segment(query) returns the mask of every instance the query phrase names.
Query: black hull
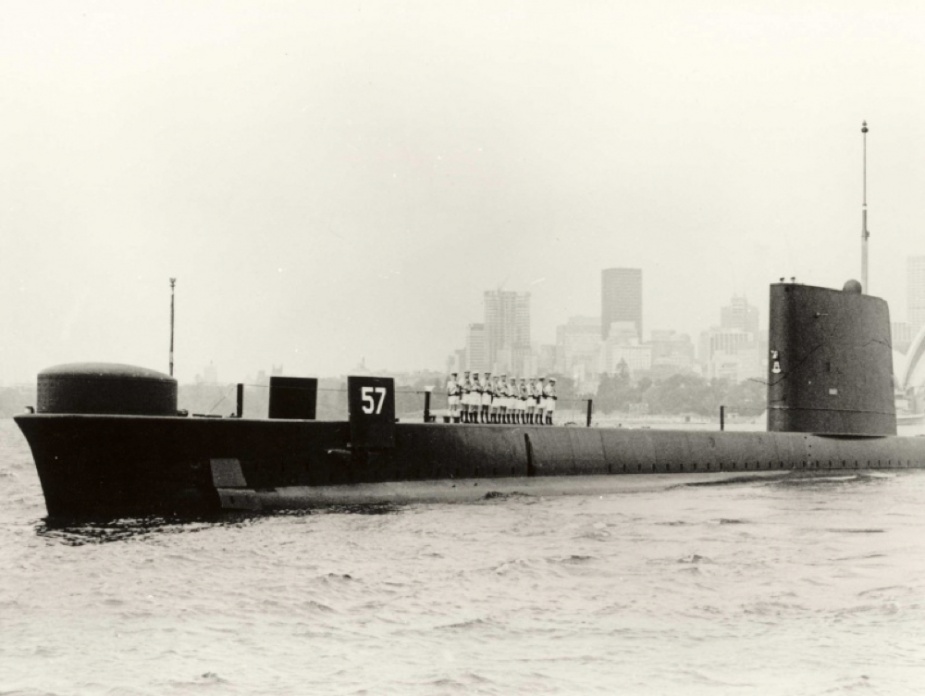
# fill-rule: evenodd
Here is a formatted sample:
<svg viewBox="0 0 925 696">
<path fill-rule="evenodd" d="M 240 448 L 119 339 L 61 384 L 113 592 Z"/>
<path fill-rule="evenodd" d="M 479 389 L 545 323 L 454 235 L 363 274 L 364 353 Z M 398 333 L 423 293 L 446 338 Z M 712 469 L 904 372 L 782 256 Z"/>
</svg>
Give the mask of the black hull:
<svg viewBox="0 0 925 696">
<path fill-rule="evenodd" d="M 592 492 L 615 485 L 639 485 L 639 474 L 676 474 L 708 480 L 731 476 L 755 476 L 794 471 L 828 471 L 925 468 L 925 438 L 821 436 L 802 433 L 639 430 L 550 426 L 395 424 L 393 448 L 377 450 L 350 449 L 350 423 L 294 420 L 258 420 L 131 416 L 35 414 L 15 418 L 32 449 L 50 517 L 80 518 L 169 514 L 206 514 L 226 509 L 286 508 L 339 503 L 469 499 L 491 491 Z"/>
</svg>

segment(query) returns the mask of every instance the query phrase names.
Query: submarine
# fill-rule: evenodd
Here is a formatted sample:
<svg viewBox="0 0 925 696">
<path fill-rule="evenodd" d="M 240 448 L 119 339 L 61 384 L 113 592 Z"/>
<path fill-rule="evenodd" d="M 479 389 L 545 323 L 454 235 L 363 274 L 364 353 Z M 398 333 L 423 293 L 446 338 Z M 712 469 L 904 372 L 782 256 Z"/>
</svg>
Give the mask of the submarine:
<svg viewBox="0 0 925 696">
<path fill-rule="evenodd" d="M 66 364 L 39 372 L 36 408 L 14 418 L 31 447 L 49 518 L 105 518 L 152 515 L 203 515 L 235 510 L 266 511 L 344 504 L 474 500 L 514 494 L 594 494 L 664 484 L 722 482 L 731 479 L 925 467 L 925 438 L 897 436 L 889 310 L 885 300 L 863 293 L 859 282 L 849 280 L 841 290 L 787 282 L 770 285 L 766 431 L 746 432 L 631 429 L 562 425 L 464 424 L 396 422 L 393 379 L 380 377 L 348 376 L 348 416 L 341 421 L 316 420 L 317 379 L 276 377 L 270 386 L 268 419 L 196 417 L 177 410 L 177 380 L 152 369 L 110 363 Z"/>
</svg>

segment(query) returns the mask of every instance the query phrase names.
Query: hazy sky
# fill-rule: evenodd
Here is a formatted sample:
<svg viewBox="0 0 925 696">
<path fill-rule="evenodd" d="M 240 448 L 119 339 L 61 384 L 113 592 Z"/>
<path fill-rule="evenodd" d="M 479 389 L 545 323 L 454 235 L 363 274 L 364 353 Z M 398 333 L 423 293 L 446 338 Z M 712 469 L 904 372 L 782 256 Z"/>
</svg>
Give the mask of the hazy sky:
<svg viewBox="0 0 925 696">
<path fill-rule="evenodd" d="M 600 269 L 618 265 L 643 268 L 645 327 L 696 332 L 718 322 L 720 306 L 744 292 L 767 321 L 767 286 L 781 276 L 833 287 L 860 275 L 861 121 L 867 119 L 872 292 L 890 300 L 894 319 L 905 319 L 905 258 L 925 251 L 925 7 L 920 2 L 503 2 L 123 2 L 21 2 L 0 4 L 0 382 L 32 381 L 37 370 L 58 363 L 91 360 L 129 362 L 167 371 L 170 276 L 177 276 L 177 376 L 186 382 L 212 360 L 229 383 L 279 363 L 292 375 L 345 374 L 363 358 L 372 369 L 444 368 L 446 355 L 463 344 L 467 323 L 482 321 L 482 291 L 499 287 L 532 293 L 533 340 L 549 343 L 569 315 L 600 313 Z"/>
</svg>

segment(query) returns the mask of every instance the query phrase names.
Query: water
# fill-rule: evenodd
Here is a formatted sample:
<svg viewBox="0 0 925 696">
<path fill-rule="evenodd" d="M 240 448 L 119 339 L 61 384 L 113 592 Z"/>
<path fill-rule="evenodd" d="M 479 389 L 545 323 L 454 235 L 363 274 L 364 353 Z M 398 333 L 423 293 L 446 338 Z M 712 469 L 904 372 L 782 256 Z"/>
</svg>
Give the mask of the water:
<svg viewBox="0 0 925 696">
<path fill-rule="evenodd" d="M 10 420 L 0 425 L 0 694 L 715 694 L 918 694 L 925 686 L 925 472 L 914 471 L 708 486 L 683 486 L 599 496 L 491 499 L 476 504 L 426 505 L 180 523 L 151 520 L 62 529 L 45 526 L 43 502 L 28 448 Z"/>
</svg>

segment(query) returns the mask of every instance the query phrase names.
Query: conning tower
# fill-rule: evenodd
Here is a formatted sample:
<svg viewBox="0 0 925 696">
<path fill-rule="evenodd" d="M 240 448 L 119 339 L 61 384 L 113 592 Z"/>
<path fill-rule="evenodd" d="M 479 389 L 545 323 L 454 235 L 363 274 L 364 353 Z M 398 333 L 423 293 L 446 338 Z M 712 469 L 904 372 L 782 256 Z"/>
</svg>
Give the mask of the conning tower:
<svg viewBox="0 0 925 696">
<path fill-rule="evenodd" d="M 768 393 L 768 430 L 851 436 L 879 436 L 896 434 L 891 336 L 888 304 L 883 299 L 862 294 L 858 281 L 848 281 L 842 290 L 787 283 L 772 284 L 770 291 Z"/>
</svg>

